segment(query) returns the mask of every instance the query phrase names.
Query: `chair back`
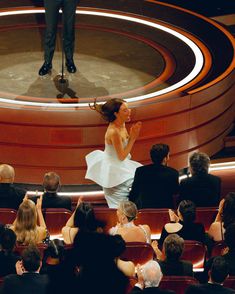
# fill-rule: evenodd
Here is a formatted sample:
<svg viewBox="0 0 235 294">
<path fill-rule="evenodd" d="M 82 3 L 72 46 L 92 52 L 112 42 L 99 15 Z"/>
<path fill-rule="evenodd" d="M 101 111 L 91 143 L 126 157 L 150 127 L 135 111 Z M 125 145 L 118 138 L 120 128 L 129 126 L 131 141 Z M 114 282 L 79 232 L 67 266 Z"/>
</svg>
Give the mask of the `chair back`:
<svg viewBox="0 0 235 294">
<path fill-rule="evenodd" d="M 8 208 L 0 208 L 0 223 L 5 224 L 13 224 L 14 220 L 15 220 L 17 213 L 18 212 L 14 209 Z"/>
<path fill-rule="evenodd" d="M 211 224 L 214 222 L 218 209 L 217 207 L 197 207 L 196 212 L 196 222 L 201 223 L 204 225 L 206 233 L 209 229 Z"/>
<path fill-rule="evenodd" d="M 116 209 L 112 208 L 104 207 L 94 207 L 94 213 L 97 220 L 103 223 L 104 223 L 104 232 L 108 232 L 110 228 L 116 226 L 117 222 L 117 220 Z"/>
<path fill-rule="evenodd" d="M 196 284 L 200 283 L 194 278 L 189 276 L 164 276 L 160 283 L 159 287 L 162 289 L 166 289 L 175 291 L 176 294 L 184 294 L 189 285 Z"/>
<path fill-rule="evenodd" d="M 233 289 L 234 291 L 235 289 L 235 276 L 229 276 L 224 282 L 223 286 L 229 288 Z"/>
<path fill-rule="evenodd" d="M 17 254 L 21 256 L 23 251 L 29 246 L 27 245 L 16 243 L 16 245 L 14 251 Z M 43 258 L 45 249 L 47 248 L 47 245 L 43 243 L 40 243 L 36 245 L 40 252 L 42 258 Z"/>
<path fill-rule="evenodd" d="M 204 269 L 204 264 L 206 256 L 206 249 L 205 245 L 200 242 L 196 241 L 189 240 L 185 240 L 184 245 L 184 250 L 181 259 L 191 261 L 193 265 L 193 271 L 198 272 L 203 271 Z"/>
<path fill-rule="evenodd" d="M 48 230 L 51 236 L 54 238 L 58 237 L 59 239 L 62 235 L 61 234 L 62 227 L 63 228 L 68 220 L 72 214 L 73 213 L 69 210 L 62 208 L 46 208 L 48 209 L 43 209 L 43 213 L 45 222 Z"/>
<path fill-rule="evenodd" d="M 211 257 L 218 256 L 222 255 L 223 252 L 223 248 L 224 250 L 227 246 L 224 241 L 219 241 L 215 243 L 212 248 L 211 253 Z"/>
<path fill-rule="evenodd" d="M 153 259 L 154 255 L 154 251 L 151 245 L 147 243 L 141 242 L 127 242 L 126 244 L 126 248 L 122 255 L 120 257 L 122 260 L 131 261 L 136 265 L 139 264 L 144 264 L 148 261 Z"/>
</svg>

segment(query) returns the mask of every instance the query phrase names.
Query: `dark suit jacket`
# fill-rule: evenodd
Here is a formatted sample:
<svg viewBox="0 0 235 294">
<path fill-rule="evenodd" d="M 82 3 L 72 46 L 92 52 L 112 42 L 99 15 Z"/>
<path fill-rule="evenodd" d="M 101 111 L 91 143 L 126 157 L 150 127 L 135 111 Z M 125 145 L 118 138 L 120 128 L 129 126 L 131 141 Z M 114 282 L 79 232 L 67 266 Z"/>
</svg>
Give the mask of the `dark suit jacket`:
<svg viewBox="0 0 235 294">
<path fill-rule="evenodd" d="M 42 208 L 64 208 L 70 210 L 71 210 L 71 199 L 70 197 L 62 196 L 58 196 L 57 193 L 53 193 L 45 192 L 43 195 Z"/>
<path fill-rule="evenodd" d="M 150 165 L 143 166 L 136 169 L 134 180 L 131 191 L 129 197 L 130 201 L 132 201 L 136 204 L 138 208 L 173 208 L 173 195 L 178 193 L 179 184 L 178 181 L 178 171 L 170 167 L 165 166 L 161 165 L 150 164 Z"/>
<path fill-rule="evenodd" d="M 169 290 L 165 290 L 158 288 L 160 287 L 156 287 L 144 288 L 142 291 L 140 288 L 136 287 L 134 287 L 130 293 L 131 294 L 136 294 L 140 293 L 147 294 L 173 294 L 176 292 Z"/>
<path fill-rule="evenodd" d="M 180 182 L 180 192 L 179 201 L 184 200 L 190 200 L 194 202 L 197 207 L 203 207 L 218 206 L 220 198 L 221 188 L 221 180 L 219 177 L 209 174 L 205 174 L 198 176 L 196 175 L 185 179 Z"/>
<path fill-rule="evenodd" d="M 37 273 L 23 273 L 25 274 L 21 275 L 14 274 L 6 276 L 4 279 L 2 291 L 3 294 L 45 294 L 47 293 L 48 279 L 46 275 L 41 275 Z"/>
<path fill-rule="evenodd" d="M 17 210 L 23 199 L 25 195 L 26 191 L 23 189 L 16 187 L 12 184 L 5 183 L 1 183 L 0 186 L 0 207 L 3 208 L 10 208 L 15 209 Z"/>
<path fill-rule="evenodd" d="M 163 261 L 158 261 L 159 264 L 161 268 L 162 272 L 164 276 L 193 276 L 193 266 L 191 262 L 189 261 L 179 260 L 165 260 Z"/>
<path fill-rule="evenodd" d="M 224 287 L 218 284 L 214 284 L 206 283 L 208 284 L 191 285 L 188 287 L 185 293 L 186 294 L 198 294 L 202 293 L 209 294 L 230 294 L 235 293 L 235 291 L 231 289 L 227 288 Z"/>
<path fill-rule="evenodd" d="M 15 274 L 16 272 L 15 265 L 17 261 L 21 259 L 20 256 L 17 255 L 13 253 L 5 253 L 7 252 L 3 251 L 4 250 L 0 251 L 0 277 L 2 277 L 11 274 Z"/>
</svg>

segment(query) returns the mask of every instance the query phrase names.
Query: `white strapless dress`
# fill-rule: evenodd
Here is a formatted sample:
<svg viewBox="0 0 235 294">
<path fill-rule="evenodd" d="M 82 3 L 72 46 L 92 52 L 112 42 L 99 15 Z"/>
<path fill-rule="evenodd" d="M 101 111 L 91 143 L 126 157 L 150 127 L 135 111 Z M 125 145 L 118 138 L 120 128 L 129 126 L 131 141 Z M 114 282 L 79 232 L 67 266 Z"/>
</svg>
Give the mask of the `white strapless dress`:
<svg viewBox="0 0 235 294">
<path fill-rule="evenodd" d="M 133 180 L 136 168 L 142 166 L 142 164 L 132 160 L 129 154 L 126 159 L 122 161 L 118 159 L 116 152 L 112 145 L 105 144 L 105 151 L 96 150 L 90 153 L 86 156 L 87 170 L 85 178 L 93 181 L 103 187 L 105 197 L 108 203 L 109 207 L 116 208 L 120 202 L 124 200 L 128 200 L 129 191 L 131 187 Z"/>
</svg>

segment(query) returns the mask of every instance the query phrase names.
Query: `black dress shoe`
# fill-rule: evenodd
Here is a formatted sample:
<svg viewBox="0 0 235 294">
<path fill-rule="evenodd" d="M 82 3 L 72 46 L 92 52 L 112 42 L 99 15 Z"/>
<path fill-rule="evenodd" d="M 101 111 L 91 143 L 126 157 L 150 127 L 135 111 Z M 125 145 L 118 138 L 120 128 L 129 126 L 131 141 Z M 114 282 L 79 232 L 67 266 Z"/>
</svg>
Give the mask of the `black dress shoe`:
<svg viewBox="0 0 235 294">
<path fill-rule="evenodd" d="M 42 76 L 47 74 L 51 71 L 52 67 L 52 63 L 50 63 L 44 62 L 44 63 L 40 69 L 39 71 L 39 75 Z"/>
<path fill-rule="evenodd" d="M 67 71 L 70 73 L 74 73 L 78 70 L 77 69 L 75 65 L 73 60 L 72 59 L 70 60 L 67 59 L 66 62 Z"/>
</svg>

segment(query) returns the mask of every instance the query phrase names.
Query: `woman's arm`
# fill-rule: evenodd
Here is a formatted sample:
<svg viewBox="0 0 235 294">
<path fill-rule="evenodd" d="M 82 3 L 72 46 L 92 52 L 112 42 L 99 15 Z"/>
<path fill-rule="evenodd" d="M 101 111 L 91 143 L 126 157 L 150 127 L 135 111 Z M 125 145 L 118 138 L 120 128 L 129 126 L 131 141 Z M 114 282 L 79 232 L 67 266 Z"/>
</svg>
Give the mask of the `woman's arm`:
<svg viewBox="0 0 235 294">
<path fill-rule="evenodd" d="M 39 224 L 40 227 L 46 228 L 46 224 L 43 216 L 41 206 L 42 208 L 42 196 L 41 194 L 40 198 L 37 199 L 37 202 L 36 207 L 38 216 Z"/>
<path fill-rule="evenodd" d="M 76 211 L 78 207 L 82 201 L 81 197 L 79 197 L 78 200 L 76 207 L 74 211 L 70 217 L 65 225 L 65 227 L 70 227 L 70 228 L 74 227 L 74 216 Z"/>
<path fill-rule="evenodd" d="M 121 161 L 125 160 L 125 159 L 131 151 L 134 144 L 137 138 L 138 138 L 142 123 L 140 122 L 138 122 L 133 125 L 132 126 L 130 130 L 130 134 L 128 142 L 126 146 L 124 148 L 123 145 L 122 138 L 119 131 L 115 130 L 113 130 L 110 136 L 111 141 L 116 151 L 118 157 Z"/>
<path fill-rule="evenodd" d="M 222 199 L 219 204 L 218 212 L 215 219 L 215 222 L 221 222 L 222 220 L 222 216 L 224 203 L 225 199 Z"/>
</svg>

